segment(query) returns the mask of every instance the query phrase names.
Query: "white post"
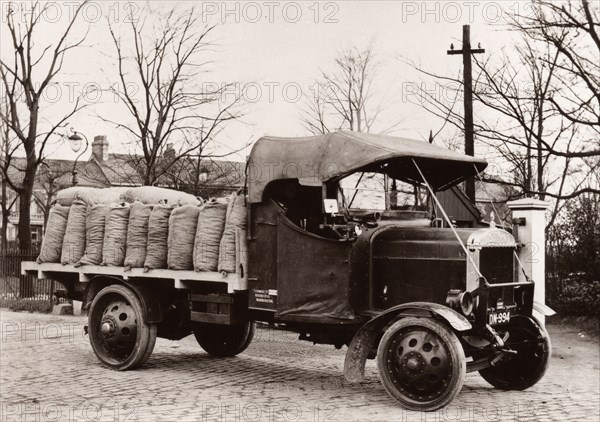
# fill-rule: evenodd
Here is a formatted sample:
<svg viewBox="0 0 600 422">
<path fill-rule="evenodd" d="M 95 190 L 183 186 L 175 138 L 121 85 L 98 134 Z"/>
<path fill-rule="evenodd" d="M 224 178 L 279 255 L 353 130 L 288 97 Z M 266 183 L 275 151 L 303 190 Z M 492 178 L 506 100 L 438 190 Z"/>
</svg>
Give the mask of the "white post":
<svg viewBox="0 0 600 422">
<path fill-rule="evenodd" d="M 517 227 L 516 237 L 520 243 L 524 244 L 524 247 L 520 248 L 518 255 L 520 261 L 524 267 L 525 273 L 535 282 L 534 301 L 545 305 L 545 211 L 550 205 L 546 202 L 531 198 L 525 198 L 519 200 L 507 202 L 507 206 L 511 209 L 512 213 L 513 221 L 520 221 Z M 545 317 L 534 310 L 534 316 L 543 324 L 545 324 Z M 519 282 L 526 281 L 525 276 L 519 269 Z"/>
</svg>

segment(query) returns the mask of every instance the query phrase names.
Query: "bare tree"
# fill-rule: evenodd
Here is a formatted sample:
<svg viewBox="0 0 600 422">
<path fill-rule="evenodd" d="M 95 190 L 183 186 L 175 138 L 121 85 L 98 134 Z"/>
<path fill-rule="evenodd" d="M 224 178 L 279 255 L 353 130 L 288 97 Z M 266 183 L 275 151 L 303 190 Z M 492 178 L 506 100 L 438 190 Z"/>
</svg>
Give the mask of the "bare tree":
<svg viewBox="0 0 600 422">
<path fill-rule="evenodd" d="M 122 38 L 116 32 L 115 28 L 108 24 L 117 56 L 119 88 L 114 91 L 126 107 L 127 117 L 117 121 L 106 120 L 127 131 L 141 151 L 141 155 L 131 154 L 131 166 L 137 170 L 144 185 L 153 185 L 179 160 L 189 154 L 197 155 L 203 153 L 210 142 L 222 131 L 226 124 L 241 116 L 236 110 L 239 97 L 229 102 L 222 101 L 229 84 L 202 83 L 202 74 L 207 73 L 211 61 L 207 58 L 211 46 L 209 38 L 216 27 L 203 25 L 199 15 L 194 8 L 178 12 L 175 8 L 164 15 L 147 7 L 144 20 L 131 19 L 128 36 Z M 165 153 L 168 149 L 176 152 L 165 159 Z"/>
<path fill-rule="evenodd" d="M 598 60 L 600 52 L 600 7 L 597 2 L 586 0 L 576 0 L 565 2 L 553 2 L 549 0 L 534 0 L 532 4 L 532 13 L 526 16 L 518 15 L 509 17 L 509 24 L 512 29 L 520 32 L 529 39 L 548 46 L 548 54 L 542 54 L 537 58 L 545 65 L 552 63 L 558 68 L 557 77 L 561 84 L 547 99 L 551 102 L 555 110 L 571 122 L 587 129 L 582 135 L 587 137 L 587 147 L 577 151 L 561 151 L 545 145 L 548 150 L 555 155 L 573 157 L 587 157 L 600 155 L 599 139 L 600 135 L 600 61 Z"/>
<path fill-rule="evenodd" d="M 594 123 L 598 109 L 598 69 L 593 77 L 586 73 L 599 68 L 594 58 L 600 51 L 595 42 L 588 42 L 585 49 L 580 41 L 577 51 L 569 40 L 575 39 L 578 31 L 567 21 L 550 23 L 547 8 L 551 6 L 544 1 L 535 1 L 533 17 L 509 21 L 509 28 L 520 30 L 523 39 L 517 46 L 517 61 L 514 52 L 476 62 L 477 75 L 473 95 L 480 105 L 475 128 L 477 139 L 498 155 L 494 158 L 506 169 L 500 174 L 486 174 L 485 180 L 513 188 L 518 195 L 534 196 L 553 199 L 554 207 L 550 225 L 564 205 L 565 201 L 585 193 L 599 192 L 598 184 L 591 183 L 590 173 L 598 170 L 598 162 L 593 158 L 600 156 L 598 145 L 598 126 Z M 464 126 L 463 116 L 454 109 L 454 103 L 423 90 L 419 102 L 424 108 L 445 121 L 462 130 Z M 459 96 L 462 89 L 462 80 L 429 72 L 414 66 L 424 74 L 443 82 L 446 89 Z M 541 26 L 561 28 L 561 38 L 550 39 L 550 33 Z M 565 64 L 568 57 L 579 59 L 587 67 L 571 65 Z M 559 101 L 568 101 L 572 106 L 568 114 L 565 106 L 559 105 Z M 586 27 L 589 39 L 594 40 L 595 29 Z M 588 6 L 586 0 L 578 0 L 582 11 Z M 542 31 L 547 37 L 538 36 L 536 30 Z M 574 105 L 577 101 L 581 102 L 578 110 Z M 575 10 L 570 3 L 567 10 Z M 537 25 L 531 20 L 537 18 Z"/>
<path fill-rule="evenodd" d="M 162 178 L 161 184 L 205 198 L 220 196 L 231 192 L 242 185 L 244 178 L 244 172 L 245 163 L 216 160 L 211 157 L 193 156 L 186 156 L 179 160 Z"/>
<path fill-rule="evenodd" d="M 85 38 L 85 34 L 76 42 L 68 42 L 69 35 L 85 2 L 78 5 L 64 30 L 57 41 L 45 43 L 47 36 L 40 27 L 45 13 L 50 4 L 34 2 L 30 13 L 20 16 L 15 12 L 15 8 L 9 2 L 4 21 L 8 27 L 6 33 L 11 39 L 11 48 L 3 51 L 0 61 L 0 74 L 7 101 L 7 107 L 1 111 L 0 117 L 16 140 L 17 148 L 26 155 L 26 163 L 21 180 L 13 180 L 8 171 L 11 155 L 6 155 L 2 168 L 2 175 L 9 187 L 19 195 L 19 215 L 18 236 L 20 249 L 25 251 L 31 248 L 30 211 L 36 172 L 44 157 L 45 146 L 59 128 L 63 127 L 74 114 L 83 107 L 78 98 L 65 115 L 54 120 L 46 127 L 41 126 L 40 112 L 44 93 L 49 86 L 61 72 L 66 54 L 71 50 L 81 45 Z"/>
<path fill-rule="evenodd" d="M 2 176 L 1 181 L 1 188 L 0 209 L 2 213 L 2 225 L 0 233 L 0 250 L 6 250 L 8 243 L 8 229 L 10 209 L 11 209 L 18 197 L 9 198 L 9 186 L 6 177 Z M 0 174 L 5 175 L 10 169 L 10 163 L 15 150 L 14 141 L 11 137 L 11 132 L 9 127 L 4 120 L 0 120 L 0 134 L 1 138 L 0 151 Z M 7 96 L 3 92 L 2 101 L 0 104 L 0 113 L 6 113 L 8 102 Z"/>
<path fill-rule="evenodd" d="M 384 128 L 376 127 L 376 123 L 385 107 L 384 101 L 376 102 L 377 97 L 374 87 L 379 64 L 374 57 L 373 47 L 371 44 L 367 49 L 361 50 L 355 47 L 341 51 L 335 60 L 335 69 L 330 72 L 323 72 L 310 90 L 314 91 L 306 98 L 304 109 L 302 113 L 302 121 L 306 129 L 313 134 L 323 134 L 342 129 L 363 132 L 370 132 L 376 129 L 380 133 L 385 133 L 396 127 L 398 123 Z"/>
</svg>

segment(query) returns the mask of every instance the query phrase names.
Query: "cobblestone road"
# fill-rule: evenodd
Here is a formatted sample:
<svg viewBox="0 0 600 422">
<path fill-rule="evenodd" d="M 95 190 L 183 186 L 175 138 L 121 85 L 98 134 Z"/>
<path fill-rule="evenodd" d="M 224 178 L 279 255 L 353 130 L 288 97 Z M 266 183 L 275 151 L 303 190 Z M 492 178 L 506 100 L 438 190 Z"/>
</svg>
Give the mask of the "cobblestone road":
<svg viewBox="0 0 600 422">
<path fill-rule="evenodd" d="M 356 385 L 348 384 L 341 375 L 344 351 L 297 341 L 293 333 L 259 329 L 253 343 L 245 353 L 235 358 L 217 359 L 207 357 L 191 336 L 177 343 L 159 339 L 148 363 L 137 371 L 115 372 L 100 367 L 82 330 L 86 318 L 57 316 L 1 311 L 0 371 L 0 421 L 117 421 L 184 420 L 207 421 L 447 421 L 600 421 L 599 362 L 599 346 L 597 341 L 580 335 L 575 327 L 549 325 L 554 355 L 548 374 L 535 387 L 523 392 L 505 392 L 494 390 L 475 374 L 469 374 L 461 393 L 452 405 L 441 411 L 423 414 L 402 410 L 389 398 L 379 383 L 374 362 L 368 361 L 366 382 Z"/>
</svg>

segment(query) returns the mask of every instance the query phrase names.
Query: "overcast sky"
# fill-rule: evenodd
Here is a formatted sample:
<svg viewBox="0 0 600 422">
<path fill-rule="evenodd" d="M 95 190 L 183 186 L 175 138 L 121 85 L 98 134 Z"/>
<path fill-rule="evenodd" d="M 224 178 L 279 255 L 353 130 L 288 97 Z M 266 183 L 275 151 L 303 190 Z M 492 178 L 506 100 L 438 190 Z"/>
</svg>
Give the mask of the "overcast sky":
<svg viewBox="0 0 600 422">
<path fill-rule="evenodd" d="M 373 42 L 375 55 L 381 63 L 376 84 L 378 99 L 388 104 L 381 126 L 400 122 L 392 134 L 426 140 L 430 129 L 437 130 L 441 123 L 415 104 L 414 87 L 422 80 L 404 61 L 410 60 L 438 73 L 457 76 L 462 67 L 461 56 L 449 56 L 445 53 L 452 41 L 459 49 L 463 24 L 471 24 L 472 44 L 481 43 L 488 55 L 499 54 L 502 49 L 513 50 L 512 35 L 505 33 L 501 26 L 501 11 L 527 13 L 527 2 L 490 1 L 444 2 L 422 1 L 316 1 L 198 2 L 151 1 L 152 9 L 165 10 L 177 5 L 183 8 L 194 5 L 204 12 L 206 23 L 220 23 L 212 38 L 218 46 L 210 58 L 216 61 L 206 78 L 207 82 L 238 81 L 238 91 L 247 95 L 243 124 L 235 124 L 217 139 L 220 153 L 233 150 L 266 134 L 280 136 L 301 136 L 307 134 L 300 121 L 302 94 L 310 94 L 310 87 L 321 71 L 330 69 L 338 51 L 355 46 L 362 48 Z M 72 41 L 89 29 L 86 46 L 70 52 L 65 61 L 63 73 L 47 99 L 44 117 L 51 119 L 69 107 L 72 94 L 93 83 L 107 89 L 114 81 L 115 70 L 114 49 L 108 31 L 107 18 L 119 31 L 128 12 L 138 13 L 144 3 L 105 1 L 88 3 L 72 35 Z M 108 134 L 111 152 L 126 152 L 129 147 L 126 134 L 99 120 L 96 115 L 102 115 L 114 120 L 123 116 L 123 109 L 109 93 L 89 96 L 90 107 L 72 119 L 71 125 L 88 136 L 91 142 L 94 135 Z M 55 41 L 73 9 L 73 1 L 58 2 L 49 11 L 43 22 L 43 38 L 39 42 L 39 48 Z M 57 140 L 47 152 L 51 157 L 73 158 L 75 154 L 62 142 Z M 7 3 L 2 1 L 3 14 L 2 33 L 2 58 L 8 55 L 5 18 Z M 247 150 L 231 158 L 243 161 Z M 441 89 L 430 83 L 427 89 Z"/>
</svg>

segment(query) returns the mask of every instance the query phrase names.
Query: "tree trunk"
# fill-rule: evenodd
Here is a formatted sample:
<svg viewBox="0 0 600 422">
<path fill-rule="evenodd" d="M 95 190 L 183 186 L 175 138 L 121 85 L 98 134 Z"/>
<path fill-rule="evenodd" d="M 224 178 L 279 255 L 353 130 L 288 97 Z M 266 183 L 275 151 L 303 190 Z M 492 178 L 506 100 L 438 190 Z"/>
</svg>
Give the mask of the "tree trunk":
<svg viewBox="0 0 600 422">
<path fill-rule="evenodd" d="M 31 218 L 30 214 L 31 202 L 31 196 L 32 188 L 24 186 L 19 201 L 19 212 L 18 235 L 20 252 L 24 256 L 31 254 Z M 31 277 L 24 276 L 20 276 L 19 291 L 19 297 L 24 298 L 31 297 L 33 293 L 32 288 L 33 286 Z"/>
<path fill-rule="evenodd" d="M 30 123 L 30 137 L 24 144 L 27 155 L 27 163 L 20 193 L 19 200 L 19 215 L 18 232 L 19 248 L 22 255 L 26 256 L 31 254 L 32 243 L 31 242 L 31 204 L 37 168 L 37 162 L 35 153 L 36 125 Z M 33 293 L 31 277 L 21 276 L 19 286 L 19 293 L 20 297 L 30 297 Z"/>
<path fill-rule="evenodd" d="M 526 160 L 527 164 L 526 173 L 526 179 L 524 184 L 526 188 L 527 192 L 531 192 L 533 185 L 532 163 L 531 144 L 531 138 L 527 135 L 527 156 Z M 526 197 L 527 196 L 532 196 L 531 194 L 527 193 Z"/>
<path fill-rule="evenodd" d="M 544 170 L 543 165 L 543 158 L 542 147 L 540 139 L 542 138 L 543 134 L 543 121 L 542 117 L 543 109 L 543 96 L 540 100 L 540 104 L 538 108 L 538 115 L 537 142 L 537 188 L 538 192 L 541 192 L 539 196 L 539 200 L 545 200 L 544 189 L 543 174 Z"/>
<path fill-rule="evenodd" d="M 8 245 L 8 241 L 7 234 L 9 221 L 8 216 L 8 208 L 7 187 L 7 183 L 3 177 L 1 185 L 2 193 L 1 203 L 2 219 L 2 225 L 0 233 L 0 247 L 2 251 L 6 250 Z"/>
</svg>

